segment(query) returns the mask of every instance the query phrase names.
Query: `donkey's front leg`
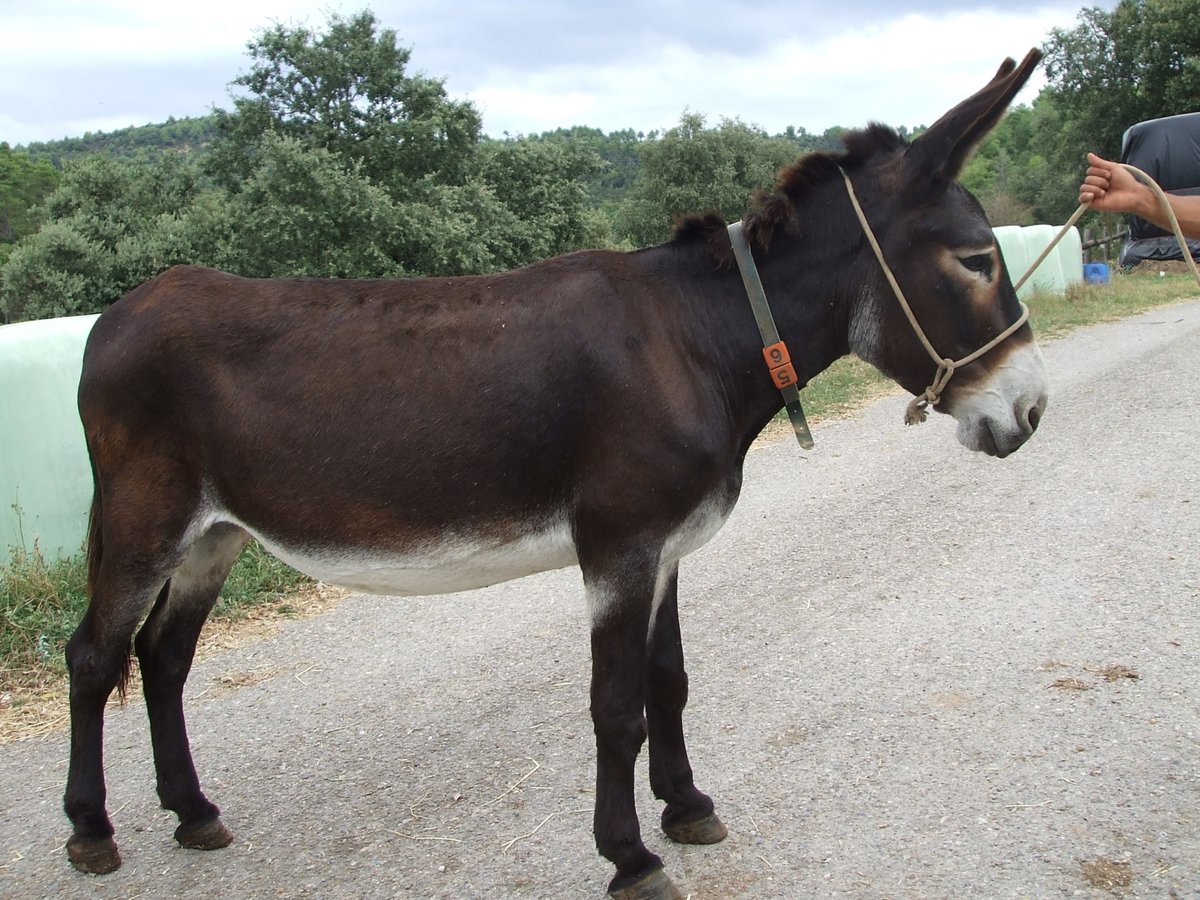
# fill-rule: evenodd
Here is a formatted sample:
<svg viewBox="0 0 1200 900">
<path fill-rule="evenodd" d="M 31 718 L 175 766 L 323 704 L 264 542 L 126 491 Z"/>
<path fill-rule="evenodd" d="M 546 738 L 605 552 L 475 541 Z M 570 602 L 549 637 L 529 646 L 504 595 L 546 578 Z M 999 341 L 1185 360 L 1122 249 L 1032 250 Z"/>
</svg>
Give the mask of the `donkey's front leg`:
<svg viewBox="0 0 1200 900">
<path fill-rule="evenodd" d="M 647 636 L 658 576 L 657 564 L 642 557 L 625 557 L 591 572 L 585 565 L 584 574 L 592 625 L 591 632 L 592 665 L 591 708 L 597 745 L 597 772 L 594 832 L 598 851 L 616 866 L 617 872 L 609 887 L 609 895 L 620 900 L 674 900 L 682 896 L 662 871 L 662 860 L 642 844 L 634 799 L 634 764 L 647 733 L 644 715 Z"/>
<path fill-rule="evenodd" d="M 691 844 L 713 844 L 725 838 L 728 831 L 715 813 L 712 800 L 695 787 L 693 773 L 687 754 L 681 716 L 688 699 L 688 678 L 686 673 L 678 615 L 678 568 L 676 564 L 667 577 L 650 636 L 646 692 L 646 708 L 649 738 L 650 782 L 655 795 L 666 803 L 661 820 L 663 831 L 676 842 Z"/>
</svg>

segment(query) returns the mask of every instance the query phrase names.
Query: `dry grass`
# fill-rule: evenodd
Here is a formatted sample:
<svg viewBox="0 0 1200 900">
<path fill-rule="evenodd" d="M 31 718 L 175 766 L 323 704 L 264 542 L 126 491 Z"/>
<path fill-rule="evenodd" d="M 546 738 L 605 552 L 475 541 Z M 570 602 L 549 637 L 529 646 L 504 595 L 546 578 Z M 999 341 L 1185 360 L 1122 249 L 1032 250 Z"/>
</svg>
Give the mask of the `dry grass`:
<svg viewBox="0 0 1200 900">
<path fill-rule="evenodd" d="M 1141 677 L 1136 671 L 1129 667 L 1122 665 L 1111 665 L 1103 667 L 1086 670 L 1102 676 L 1107 682 L 1114 682 L 1122 679 L 1137 680 Z"/>
<path fill-rule="evenodd" d="M 1050 687 L 1063 690 L 1080 691 L 1090 690 L 1091 686 L 1086 682 L 1077 678 L 1068 677 L 1064 678 L 1060 678 L 1053 682 Z"/>
<path fill-rule="evenodd" d="M 197 661 L 274 634 L 285 619 L 319 615 L 333 608 L 349 592 L 320 584 L 313 584 L 292 595 L 264 603 L 244 612 L 239 618 L 213 618 L 207 623 L 197 646 Z M 32 673 L 29 681 L 15 686 L 16 697 L 11 689 L 0 696 L 0 745 L 48 735 L 66 728 L 69 723 L 67 684 L 63 677 L 48 670 Z M 272 674 L 258 672 L 218 679 L 217 686 L 227 691 L 260 681 Z M 140 681 L 136 675 L 130 687 L 130 696 L 140 692 Z M 115 706 L 120 702 L 114 697 L 109 704 Z"/>
<path fill-rule="evenodd" d="M 1038 671 L 1051 672 L 1067 669 L 1076 671 L 1087 675 L 1098 676 L 1106 683 L 1111 684 L 1124 680 L 1137 681 L 1141 676 L 1129 666 L 1118 664 L 1112 664 L 1101 666 L 1069 663 L 1056 660 L 1048 660 L 1039 667 Z M 1090 690 L 1098 685 L 1082 678 L 1073 676 L 1062 676 L 1048 684 L 1048 688 L 1070 691 L 1083 691 Z"/>
</svg>

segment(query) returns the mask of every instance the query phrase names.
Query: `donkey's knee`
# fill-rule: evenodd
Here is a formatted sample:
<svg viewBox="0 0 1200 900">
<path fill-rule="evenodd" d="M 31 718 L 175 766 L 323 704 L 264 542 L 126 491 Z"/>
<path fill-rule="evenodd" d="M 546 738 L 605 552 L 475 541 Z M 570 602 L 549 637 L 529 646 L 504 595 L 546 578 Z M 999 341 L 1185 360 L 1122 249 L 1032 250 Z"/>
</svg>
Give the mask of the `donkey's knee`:
<svg viewBox="0 0 1200 900">
<path fill-rule="evenodd" d="M 603 749 L 620 756 L 632 759 L 636 757 L 646 742 L 648 734 L 647 722 L 640 706 L 635 710 L 600 700 L 593 699 L 591 710 L 594 732 L 599 746 Z"/>
<path fill-rule="evenodd" d="M 106 634 L 96 635 L 94 612 L 90 607 L 65 646 L 64 654 L 73 706 L 79 703 L 103 705 L 115 688 L 124 686 L 131 674 L 132 659 L 131 648 L 132 629 L 108 629 Z"/>
</svg>

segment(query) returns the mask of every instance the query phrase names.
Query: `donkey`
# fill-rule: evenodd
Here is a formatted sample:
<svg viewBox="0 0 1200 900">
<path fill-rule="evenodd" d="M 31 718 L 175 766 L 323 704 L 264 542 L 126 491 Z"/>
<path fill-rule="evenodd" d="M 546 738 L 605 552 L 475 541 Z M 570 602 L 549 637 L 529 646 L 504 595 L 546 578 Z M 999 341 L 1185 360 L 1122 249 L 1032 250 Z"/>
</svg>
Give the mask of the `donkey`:
<svg viewBox="0 0 1200 900">
<path fill-rule="evenodd" d="M 735 505 L 749 445 L 784 404 L 778 387 L 802 384 L 851 351 L 918 395 L 922 404 L 956 417 L 963 445 L 1002 458 L 1031 437 L 1047 402 L 1044 365 L 981 206 L 954 180 L 973 149 L 998 121 L 1041 57 L 1033 50 L 1019 66 L 1007 59 L 990 82 L 911 143 L 879 124 L 846 136 L 844 153 L 808 155 L 786 170 L 734 229 L 749 248 L 791 356 L 785 371 L 770 377 L 725 222 L 713 214 L 685 219 L 670 242 L 636 252 L 580 251 L 499 275 L 413 280 L 246 279 L 198 267 L 176 267 L 131 291 L 100 316 L 87 343 L 78 400 L 95 482 L 88 541 L 90 605 L 67 647 L 72 732 L 65 810 L 75 829 L 66 847 L 72 865 L 88 873 L 109 873 L 121 864 L 105 802 L 101 736 L 106 698 L 126 686 L 134 652 L 140 665 L 161 803 L 179 816 L 175 839 L 185 847 L 215 850 L 233 839 L 199 785 L 186 734 L 182 696 L 199 632 L 240 549 L 250 538 L 314 578 L 368 592 L 418 594 L 459 591 L 558 567 L 581 566 L 591 627 L 591 711 L 598 748 L 594 840 L 616 871 L 608 892 L 619 899 L 681 897 L 640 837 L 633 792 L 635 758 L 648 737 L 651 787 L 663 804 L 661 827 L 676 842 L 715 843 L 727 834 L 710 799 L 695 786 L 681 719 L 688 693 L 678 618 L 678 564 L 717 532 Z M 910 299 L 911 322 L 886 279 L 893 277 Z M 879 257 L 870 249 L 864 227 L 878 235 Z"/>
</svg>

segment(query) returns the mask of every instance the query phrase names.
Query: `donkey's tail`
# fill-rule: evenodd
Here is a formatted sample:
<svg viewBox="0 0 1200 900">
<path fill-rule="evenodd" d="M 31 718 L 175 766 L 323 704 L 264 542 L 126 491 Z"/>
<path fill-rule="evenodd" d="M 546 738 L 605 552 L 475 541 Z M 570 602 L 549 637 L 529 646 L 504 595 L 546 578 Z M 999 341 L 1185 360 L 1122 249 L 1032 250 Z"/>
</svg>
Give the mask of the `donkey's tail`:
<svg viewBox="0 0 1200 900">
<path fill-rule="evenodd" d="M 90 508 L 87 535 L 87 588 L 89 599 L 95 596 L 95 588 L 101 562 L 103 550 L 102 531 L 102 506 L 99 485 L 96 483 Z"/>
<path fill-rule="evenodd" d="M 89 603 L 93 602 L 96 595 L 96 587 L 103 556 L 103 504 L 99 482 L 94 478 L 94 491 L 90 509 L 87 536 L 87 586 Z M 116 687 L 121 703 L 125 703 L 128 686 L 133 674 L 133 646 L 131 642 L 125 653 Z M 94 611 L 89 607 L 89 617 Z"/>
</svg>

